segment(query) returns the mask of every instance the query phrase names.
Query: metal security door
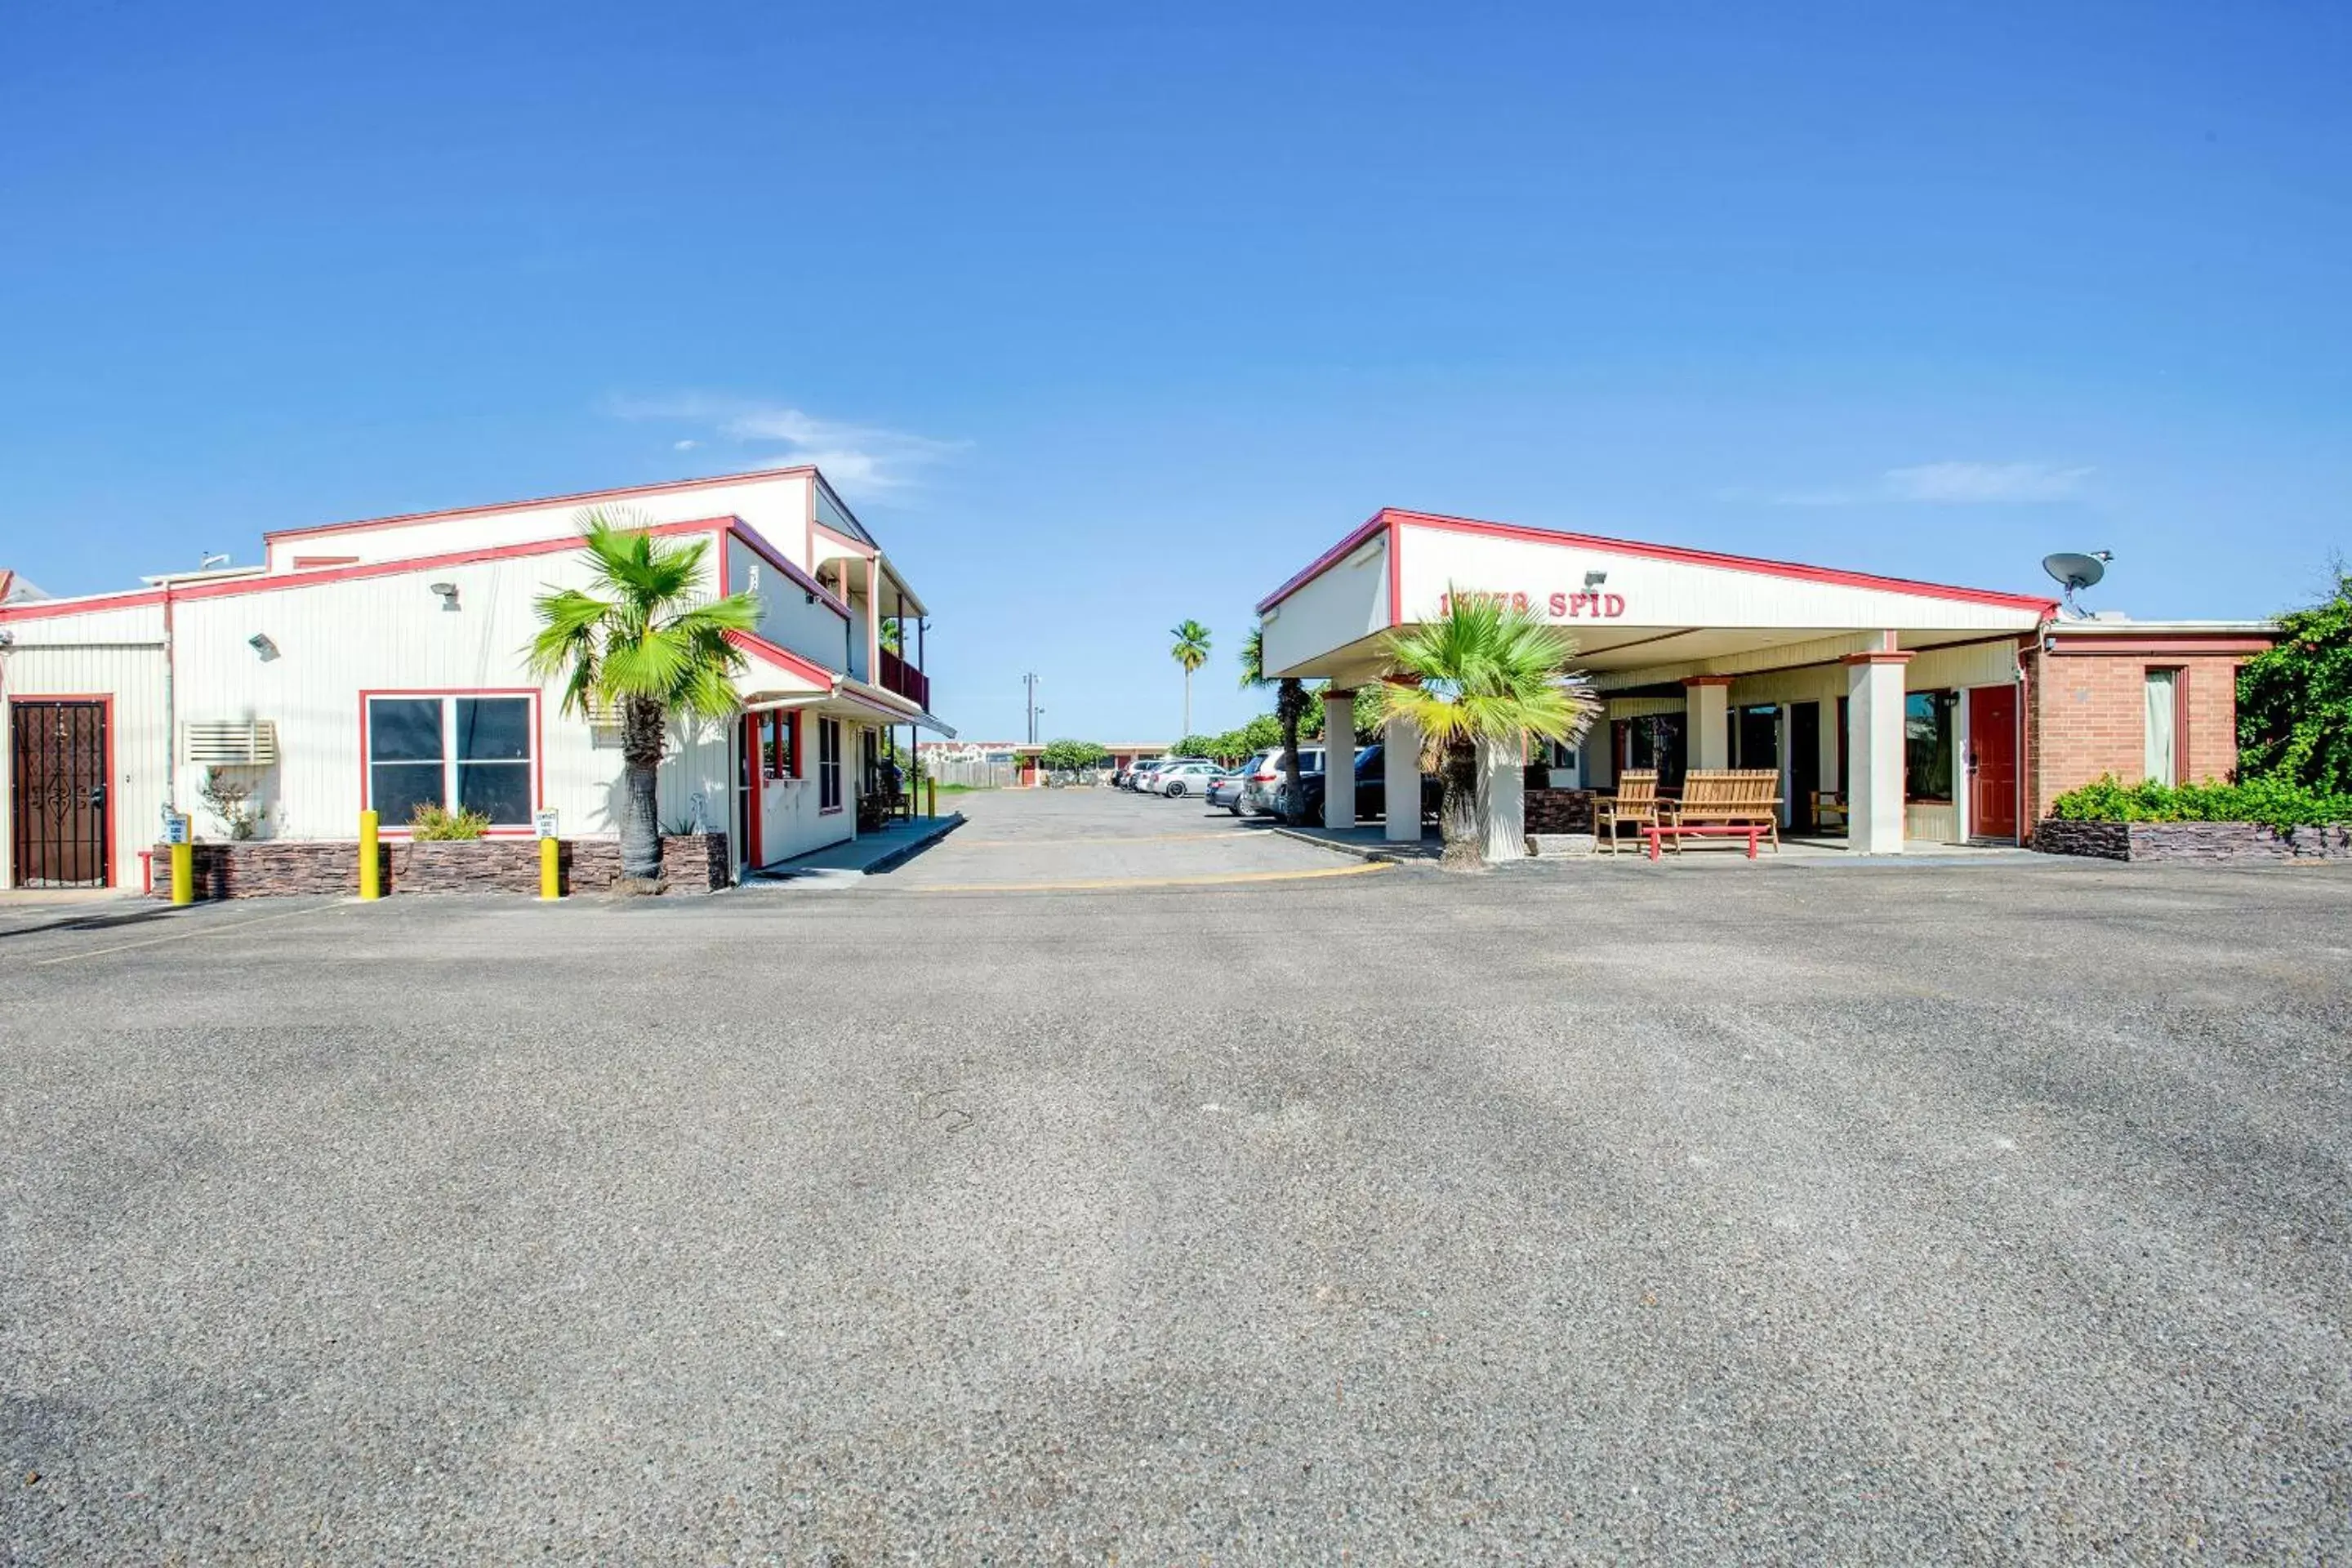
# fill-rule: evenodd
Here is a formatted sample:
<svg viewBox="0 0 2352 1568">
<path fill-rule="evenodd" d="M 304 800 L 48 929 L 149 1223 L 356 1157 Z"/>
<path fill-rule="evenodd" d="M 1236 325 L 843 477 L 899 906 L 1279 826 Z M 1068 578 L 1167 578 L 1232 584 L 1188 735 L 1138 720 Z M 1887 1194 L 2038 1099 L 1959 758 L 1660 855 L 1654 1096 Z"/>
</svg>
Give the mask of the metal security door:
<svg viewBox="0 0 2352 1568">
<path fill-rule="evenodd" d="M 100 887 L 110 884 L 107 706 L 102 700 L 16 700 L 11 703 L 11 860 L 16 886 L 33 888 Z"/>
</svg>

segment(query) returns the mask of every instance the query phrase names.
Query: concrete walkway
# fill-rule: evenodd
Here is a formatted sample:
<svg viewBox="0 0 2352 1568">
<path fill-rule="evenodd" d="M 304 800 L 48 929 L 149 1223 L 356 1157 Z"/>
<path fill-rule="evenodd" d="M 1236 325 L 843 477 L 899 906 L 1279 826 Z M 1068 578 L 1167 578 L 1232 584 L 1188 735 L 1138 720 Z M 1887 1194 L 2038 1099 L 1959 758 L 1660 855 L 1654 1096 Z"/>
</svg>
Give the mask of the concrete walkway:
<svg viewBox="0 0 2352 1568">
<path fill-rule="evenodd" d="M 959 812 L 938 817 L 917 817 L 908 821 L 894 821 L 883 828 L 754 872 L 746 881 L 814 879 L 851 879 L 889 872 L 962 825 L 967 819 Z"/>
</svg>

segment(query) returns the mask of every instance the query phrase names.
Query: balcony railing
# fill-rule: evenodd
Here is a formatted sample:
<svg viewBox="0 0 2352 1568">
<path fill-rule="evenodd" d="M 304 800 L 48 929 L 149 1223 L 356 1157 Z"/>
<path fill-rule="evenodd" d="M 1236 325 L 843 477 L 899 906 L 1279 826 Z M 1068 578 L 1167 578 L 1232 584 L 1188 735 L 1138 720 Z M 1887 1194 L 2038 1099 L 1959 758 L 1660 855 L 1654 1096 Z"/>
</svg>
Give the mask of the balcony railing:
<svg viewBox="0 0 2352 1568">
<path fill-rule="evenodd" d="M 884 689 L 914 701 L 926 712 L 929 711 L 928 678 L 923 672 L 909 666 L 896 653 L 887 647 L 880 650 L 879 685 Z"/>
</svg>

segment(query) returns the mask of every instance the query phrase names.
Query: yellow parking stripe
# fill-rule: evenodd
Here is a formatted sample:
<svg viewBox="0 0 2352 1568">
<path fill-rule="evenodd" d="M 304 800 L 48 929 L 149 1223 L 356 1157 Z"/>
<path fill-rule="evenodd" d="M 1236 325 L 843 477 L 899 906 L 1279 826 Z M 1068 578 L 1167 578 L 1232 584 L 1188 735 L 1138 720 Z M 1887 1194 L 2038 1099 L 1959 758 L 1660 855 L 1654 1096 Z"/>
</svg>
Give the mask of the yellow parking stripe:
<svg viewBox="0 0 2352 1568">
<path fill-rule="evenodd" d="M 1356 865 L 1306 870 L 1285 870 L 1207 874 L 1189 877 L 1081 879 L 1034 882 L 910 885 L 872 889 L 904 894 L 1064 891 L 1161 889 L 1290 881 L 1356 876 L 1392 869 L 1392 863 L 1366 861 Z"/>
</svg>

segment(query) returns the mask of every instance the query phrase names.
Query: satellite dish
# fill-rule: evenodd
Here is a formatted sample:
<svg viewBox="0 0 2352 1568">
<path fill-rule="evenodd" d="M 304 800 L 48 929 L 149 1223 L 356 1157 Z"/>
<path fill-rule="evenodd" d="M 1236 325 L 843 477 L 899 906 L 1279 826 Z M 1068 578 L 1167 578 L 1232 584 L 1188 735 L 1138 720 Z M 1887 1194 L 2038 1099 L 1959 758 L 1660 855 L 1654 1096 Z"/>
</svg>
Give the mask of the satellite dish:
<svg viewBox="0 0 2352 1568">
<path fill-rule="evenodd" d="M 2077 591 L 2094 586 L 2103 579 L 2105 563 L 2113 559 L 2112 552 L 2097 551 L 2089 553 L 2058 552 L 2044 557 L 2042 563 L 2044 571 L 2063 586 L 2067 609 L 2081 614 L 2074 597 Z"/>
</svg>

